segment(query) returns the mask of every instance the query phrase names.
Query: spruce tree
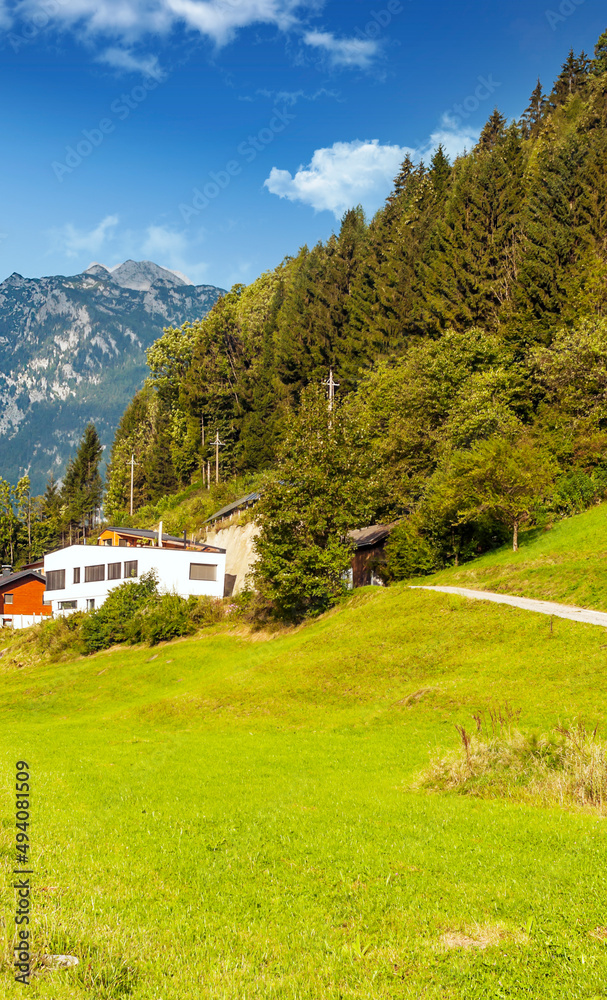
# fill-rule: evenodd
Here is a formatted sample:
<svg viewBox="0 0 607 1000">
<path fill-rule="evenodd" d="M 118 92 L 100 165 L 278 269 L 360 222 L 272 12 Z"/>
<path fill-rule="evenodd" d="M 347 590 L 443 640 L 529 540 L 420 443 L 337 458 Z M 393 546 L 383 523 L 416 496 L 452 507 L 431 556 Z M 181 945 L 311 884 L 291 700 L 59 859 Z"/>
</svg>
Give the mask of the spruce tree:
<svg viewBox="0 0 607 1000">
<path fill-rule="evenodd" d="M 538 78 L 537 84 L 531 95 L 529 104 L 521 118 L 521 125 L 522 133 L 525 138 L 536 138 L 538 135 L 549 108 L 549 103 L 548 98 L 544 95 L 540 79 Z"/>
<path fill-rule="evenodd" d="M 75 532 L 77 541 L 81 528 L 83 542 L 87 532 L 94 525 L 96 513 L 101 503 L 103 488 L 99 467 L 103 450 L 94 424 L 92 422 L 87 425 L 77 450 L 75 458 L 68 463 L 61 493 L 61 498 L 66 508 L 70 540 Z"/>
<path fill-rule="evenodd" d="M 586 54 L 582 52 L 577 57 L 572 48 L 554 85 L 550 98 L 551 107 L 556 108 L 563 104 L 570 96 L 583 90 L 589 75 L 591 63 Z"/>
<path fill-rule="evenodd" d="M 600 36 L 595 46 L 594 53 L 594 57 L 591 68 L 593 74 L 598 75 L 607 72 L 607 29 Z"/>
<path fill-rule="evenodd" d="M 506 119 L 496 107 L 491 115 L 480 134 L 477 149 L 481 151 L 491 151 L 500 139 L 504 136 L 506 129 Z"/>
</svg>

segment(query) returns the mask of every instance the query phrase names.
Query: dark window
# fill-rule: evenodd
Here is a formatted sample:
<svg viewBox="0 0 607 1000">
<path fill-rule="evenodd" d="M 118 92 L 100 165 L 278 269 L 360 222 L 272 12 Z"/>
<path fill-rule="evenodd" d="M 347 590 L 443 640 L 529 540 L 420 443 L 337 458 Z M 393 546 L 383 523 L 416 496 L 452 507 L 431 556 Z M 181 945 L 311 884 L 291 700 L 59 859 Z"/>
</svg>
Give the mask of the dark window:
<svg viewBox="0 0 607 1000">
<path fill-rule="evenodd" d="M 87 600 L 87 610 L 94 610 L 95 608 L 95 600 L 94 598 L 90 598 L 88 599 Z"/>
<path fill-rule="evenodd" d="M 73 584 L 79 584 L 80 582 L 80 567 L 78 567 L 73 569 Z"/>
<path fill-rule="evenodd" d="M 7 604 L 13 604 L 13 600 L 14 596 L 12 593 L 6 593 L 4 596 L 4 603 Z"/>
<path fill-rule="evenodd" d="M 124 566 L 124 579 L 135 578 L 138 576 L 138 563 L 137 559 L 132 561 L 125 561 Z"/>
<path fill-rule="evenodd" d="M 113 540 L 111 539 L 106 539 L 103 543 L 107 546 L 112 546 L 113 544 Z"/>
<path fill-rule="evenodd" d="M 46 573 L 46 587 L 47 591 L 55 591 L 65 589 L 65 570 L 50 571 Z"/>
<path fill-rule="evenodd" d="M 105 565 L 101 564 L 102 565 L 97 565 L 85 567 L 85 583 L 104 581 L 105 579 Z"/>
<path fill-rule="evenodd" d="M 120 561 L 115 563 L 108 564 L 108 580 L 119 580 L 121 577 L 121 565 Z"/>
<path fill-rule="evenodd" d="M 51 603 L 47 598 L 46 592 L 45 591 L 42 595 L 42 604 L 48 607 Z"/>
<path fill-rule="evenodd" d="M 69 600 L 67 601 L 63 601 L 59 602 L 59 610 L 72 610 L 77 608 L 77 600 Z"/>
<path fill-rule="evenodd" d="M 190 580 L 209 581 L 217 581 L 217 565 L 190 563 Z"/>
</svg>

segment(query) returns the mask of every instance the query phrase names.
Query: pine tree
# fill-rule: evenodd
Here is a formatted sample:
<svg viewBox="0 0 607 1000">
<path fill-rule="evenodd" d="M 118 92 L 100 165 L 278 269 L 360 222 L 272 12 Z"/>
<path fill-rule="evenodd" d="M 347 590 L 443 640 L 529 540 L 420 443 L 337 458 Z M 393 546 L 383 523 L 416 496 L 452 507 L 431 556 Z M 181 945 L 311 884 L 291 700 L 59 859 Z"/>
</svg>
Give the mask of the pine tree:
<svg viewBox="0 0 607 1000">
<path fill-rule="evenodd" d="M 583 90 L 589 75 L 591 63 L 584 51 L 577 57 L 572 48 L 555 83 L 550 98 L 551 107 L 556 108 L 563 104 L 570 96 Z"/>
<path fill-rule="evenodd" d="M 85 541 L 87 530 L 94 525 L 97 510 L 100 506 L 103 492 L 103 487 L 99 466 L 103 450 L 94 424 L 90 422 L 86 427 L 74 458 L 68 463 L 61 493 L 61 498 L 66 509 L 67 523 L 71 539 L 74 532 L 77 540 L 82 529 L 82 540 Z"/>
<path fill-rule="evenodd" d="M 445 196 L 451 177 L 452 169 L 449 159 L 441 142 L 432 156 L 429 174 L 435 195 L 440 201 Z"/>
<path fill-rule="evenodd" d="M 506 129 L 506 119 L 496 107 L 491 115 L 480 134 L 477 149 L 485 152 L 493 150 L 500 139 L 504 137 Z"/>
<path fill-rule="evenodd" d="M 529 104 L 522 116 L 520 122 L 522 133 L 525 138 L 536 138 L 538 135 L 549 108 L 549 99 L 544 95 L 541 83 L 538 77 L 537 85 L 531 95 Z"/>
<path fill-rule="evenodd" d="M 592 73 L 598 75 L 607 72 L 607 30 L 601 34 L 595 46 L 594 53 L 594 59 L 592 62 Z"/>
</svg>

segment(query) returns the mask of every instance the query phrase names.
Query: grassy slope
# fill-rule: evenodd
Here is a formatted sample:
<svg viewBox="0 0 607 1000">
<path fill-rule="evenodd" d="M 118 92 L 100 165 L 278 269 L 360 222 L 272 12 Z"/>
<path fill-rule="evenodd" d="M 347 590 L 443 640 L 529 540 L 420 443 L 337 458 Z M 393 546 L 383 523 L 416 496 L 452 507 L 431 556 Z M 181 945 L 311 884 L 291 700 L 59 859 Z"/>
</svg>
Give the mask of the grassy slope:
<svg viewBox="0 0 607 1000">
<path fill-rule="evenodd" d="M 515 554 L 509 546 L 479 558 L 457 569 L 453 568 L 415 582 L 460 586 L 556 601 L 607 611 L 607 504 L 603 504 L 584 513 L 556 523 L 548 529 L 535 529 L 522 534 L 519 551 Z"/>
<path fill-rule="evenodd" d="M 154 1000 L 213 998 L 366 998 L 607 997 L 607 946 L 590 933 L 605 920 L 606 850 L 602 819 L 590 815 L 412 791 L 412 782 L 433 748 L 455 745 L 454 721 L 468 722 L 473 709 L 507 701 L 523 709 L 523 724 L 541 729 L 581 713 L 607 727 L 607 708 L 595 693 L 604 685 L 607 657 L 603 629 L 556 621 L 512 609 L 399 588 L 354 594 L 347 606 L 296 632 L 264 642 L 219 633 L 150 650 L 117 650 L 67 664 L 12 667 L 0 660 L 0 754 L 3 777 L 0 846 L 7 873 L 12 865 L 11 771 L 17 758 L 29 758 L 34 776 L 35 931 L 41 948 L 81 956 L 77 971 L 47 973 L 30 988 L 31 997 Z M 486 949 L 446 949 L 443 935 L 460 932 L 490 943 Z M 5 888 L 0 908 L 8 942 L 13 893 Z M 2 996 L 22 996 L 5 966 Z"/>
</svg>

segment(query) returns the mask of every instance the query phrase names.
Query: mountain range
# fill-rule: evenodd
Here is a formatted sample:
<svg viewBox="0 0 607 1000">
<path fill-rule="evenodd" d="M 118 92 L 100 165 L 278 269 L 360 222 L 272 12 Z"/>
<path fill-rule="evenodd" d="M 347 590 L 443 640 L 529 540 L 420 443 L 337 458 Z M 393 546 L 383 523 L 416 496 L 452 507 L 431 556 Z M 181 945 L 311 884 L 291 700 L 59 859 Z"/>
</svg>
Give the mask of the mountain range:
<svg viewBox="0 0 607 1000">
<path fill-rule="evenodd" d="M 0 284 L 0 476 L 14 483 L 26 471 L 31 478 L 33 494 L 43 491 L 50 473 L 60 479 L 88 421 L 94 421 L 104 447 L 110 446 L 121 415 L 147 375 L 145 351 L 167 328 L 203 318 L 225 291 L 212 285 L 193 285 L 184 275 L 150 262 L 129 260 L 111 269 L 96 263 L 77 275 L 25 278 L 15 272 Z"/>
</svg>

